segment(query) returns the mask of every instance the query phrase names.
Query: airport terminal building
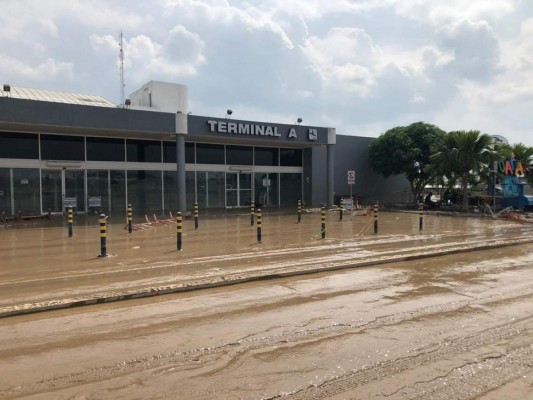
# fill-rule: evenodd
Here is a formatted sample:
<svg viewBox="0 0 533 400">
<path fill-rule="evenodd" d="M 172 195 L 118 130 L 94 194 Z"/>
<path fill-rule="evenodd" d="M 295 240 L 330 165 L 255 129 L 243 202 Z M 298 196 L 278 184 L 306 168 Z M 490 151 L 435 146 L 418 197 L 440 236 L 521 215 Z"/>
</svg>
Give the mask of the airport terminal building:
<svg viewBox="0 0 533 400">
<path fill-rule="evenodd" d="M 64 208 L 72 205 L 78 213 L 124 213 L 130 202 L 138 213 L 191 210 L 197 201 L 201 209 L 249 207 L 252 199 L 264 208 L 296 207 L 298 199 L 306 205 L 333 204 L 336 185 L 346 192 L 345 170 L 364 167 L 365 160 L 355 157 L 355 153 L 365 154 L 370 138 L 344 138 L 341 152 L 336 150 L 337 135 L 334 128 L 306 126 L 297 121 L 291 124 L 234 120 L 229 112 L 225 118 L 193 115 L 189 114 L 187 88 L 182 85 L 151 81 L 135 92 L 120 107 L 102 97 L 4 86 L 0 96 L 0 212 L 15 215 L 19 212 L 25 215 L 63 212 Z M 368 189 L 375 192 L 375 177 L 364 175 L 373 182 Z"/>
</svg>

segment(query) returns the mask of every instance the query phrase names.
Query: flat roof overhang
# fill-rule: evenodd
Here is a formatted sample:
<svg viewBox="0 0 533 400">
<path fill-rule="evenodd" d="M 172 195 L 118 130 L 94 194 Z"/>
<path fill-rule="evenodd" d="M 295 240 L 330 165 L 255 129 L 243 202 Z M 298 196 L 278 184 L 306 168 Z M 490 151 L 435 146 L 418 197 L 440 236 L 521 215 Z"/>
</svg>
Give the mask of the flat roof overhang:
<svg viewBox="0 0 533 400">
<path fill-rule="evenodd" d="M 121 108 L 103 107 L 60 103 L 4 97 L 0 97 L 0 131 L 27 133 L 63 134 L 160 140 L 174 140 L 176 135 L 176 116 L 172 113 Z M 267 137 L 242 135 L 234 136 L 207 135 L 193 123 L 189 123 L 188 133 L 184 136 L 186 142 L 245 145 L 267 147 L 307 148 L 325 146 L 324 142 L 317 142 L 273 140 Z M 191 116 L 188 121 L 198 121 L 209 117 Z M 243 121 L 252 124 L 257 124 L 252 121 Z"/>
</svg>

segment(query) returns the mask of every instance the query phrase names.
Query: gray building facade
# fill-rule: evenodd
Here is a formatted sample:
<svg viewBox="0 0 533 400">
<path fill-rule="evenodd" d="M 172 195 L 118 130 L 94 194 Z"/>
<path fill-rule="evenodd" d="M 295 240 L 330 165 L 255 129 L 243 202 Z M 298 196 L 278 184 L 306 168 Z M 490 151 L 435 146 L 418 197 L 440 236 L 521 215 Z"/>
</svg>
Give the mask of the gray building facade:
<svg viewBox="0 0 533 400">
<path fill-rule="evenodd" d="M 138 213 L 191 210 L 196 201 L 202 209 L 248 207 L 252 201 L 264 208 L 294 208 L 299 199 L 307 206 L 333 205 L 335 194 L 350 194 L 344 178 L 349 168 L 358 171 L 353 193 L 369 200 L 386 200 L 387 194 L 401 185 L 401 181 L 385 180 L 371 171 L 368 165 L 367 147 L 371 139 L 337 135 L 334 128 L 305 126 L 298 122 L 291 124 L 250 121 L 190 115 L 187 108 L 186 89 L 180 85 L 150 82 L 134 94 L 126 106 L 117 106 L 100 97 L 11 88 L 0 95 L 0 212 L 13 215 L 19 212 L 23 214 L 60 213 L 69 205 L 84 213 L 124 213 L 130 203 Z"/>
</svg>

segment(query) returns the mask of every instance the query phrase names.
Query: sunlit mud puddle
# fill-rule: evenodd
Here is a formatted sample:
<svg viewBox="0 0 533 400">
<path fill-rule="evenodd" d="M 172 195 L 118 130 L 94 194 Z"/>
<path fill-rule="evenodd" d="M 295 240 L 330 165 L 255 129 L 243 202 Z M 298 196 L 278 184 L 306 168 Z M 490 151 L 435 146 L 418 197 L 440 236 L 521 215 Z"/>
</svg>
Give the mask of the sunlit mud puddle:
<svg viewBox="0 0 533 400">
<path fill-rule="evenodd" d="M 299 273 L 320 268 L 344 268 L 367 262 L 373 263 L 388 262 L 409 256 L 427 256 L 448 251 L 464 251 L 474 246 L 501 245 L 513 240 L 531 237 L 531 227 L 512 222 L 488 219 L 425 216 L 423 231 L 418 231 L 418 214 L 400 213 L 381 213 L 379 235 L 372 234 L 372 217 L 355 217 L 339 221 L 334 213 L 328 213 L 327 239 L 320 239 L 320 215 L 307 214 L 299 225 L 293 216 L 265 216 L 262 244 L 256 242 L 256 226 L 250 226 L 249 217 L 202 221 L 199 231 L 191 230 L 191 221 L 187 221 L 183 252 L 176 252 L 175 227 L 169 224 L 144 231 L 137 231 L 130 235 L 118 224 L 109 226 L 108 258 L 98 258 L 100 238 L 97 227 L 85 226 L 76 228 L 73 238 L 67 238 L 65 229 L 56 227 L 22 230 L 9 230 L 1 232 L 0 249 L 3 255 L 0 277 L 0 309 L 41 306 L 54 303 L 84 301 L 103 297 L 111 299 L 143 292 L 153 293 L 175 286 L 192 287 L 254 279 L 270 274 Z M 361 229 L 368 226 L 370 231 Z"/>
<path fill-rule="evenodd" d="M 43 313 L 0 320 L 0 368 L 3 372 L 0 388 L 0 398 L 64 399 L 79 398 L 161 398 L 165 399 L 262 398 L 447 398 L 468 399 L 502 387 L 531 374 L 533 282 L 531 278 L 531 246 L 503 248 L 330 273 L 252 283 L 191 293 Z M 512 384 L 512 389 L 527 398 L 529 385 Z"/>
</svg>

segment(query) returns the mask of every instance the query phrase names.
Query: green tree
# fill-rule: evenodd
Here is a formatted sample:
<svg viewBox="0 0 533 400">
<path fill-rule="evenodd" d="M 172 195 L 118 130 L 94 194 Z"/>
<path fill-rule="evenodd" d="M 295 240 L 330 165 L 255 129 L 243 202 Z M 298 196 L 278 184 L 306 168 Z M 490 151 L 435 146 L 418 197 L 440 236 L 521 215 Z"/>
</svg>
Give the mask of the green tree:
<svg viewBox="0 0 533 400">
<path fill-rule="evenodd" d="M 468 184 L 472 175 L 481 175 L 491 168 L 491 162 L 494 158 L 493 138 L 487 134 L 482 134 L 478 131 L 470 130 L 472 131 L 453 131 L 448 133 L 437 151 L 431 158 L 434 168 L 450 178 L 458 178 L 461 184 L 463 203 L 463 210 L 468 210 Z"/>
<path fill-rule="evenodd" d="M 445 132 L 436 126 L 422 122 L 417 122 L 405 127 L 395 127 L 382 134 L 369 145 L 369 154 L 372 168 L 386 177 L 404 174 L 408 181 L 416 204 L 423 191 L 425 186 L 431 183 L 437 175 L 437 171 L 428 168 L 431 156 L 445 137 Z"/>
</svg>

